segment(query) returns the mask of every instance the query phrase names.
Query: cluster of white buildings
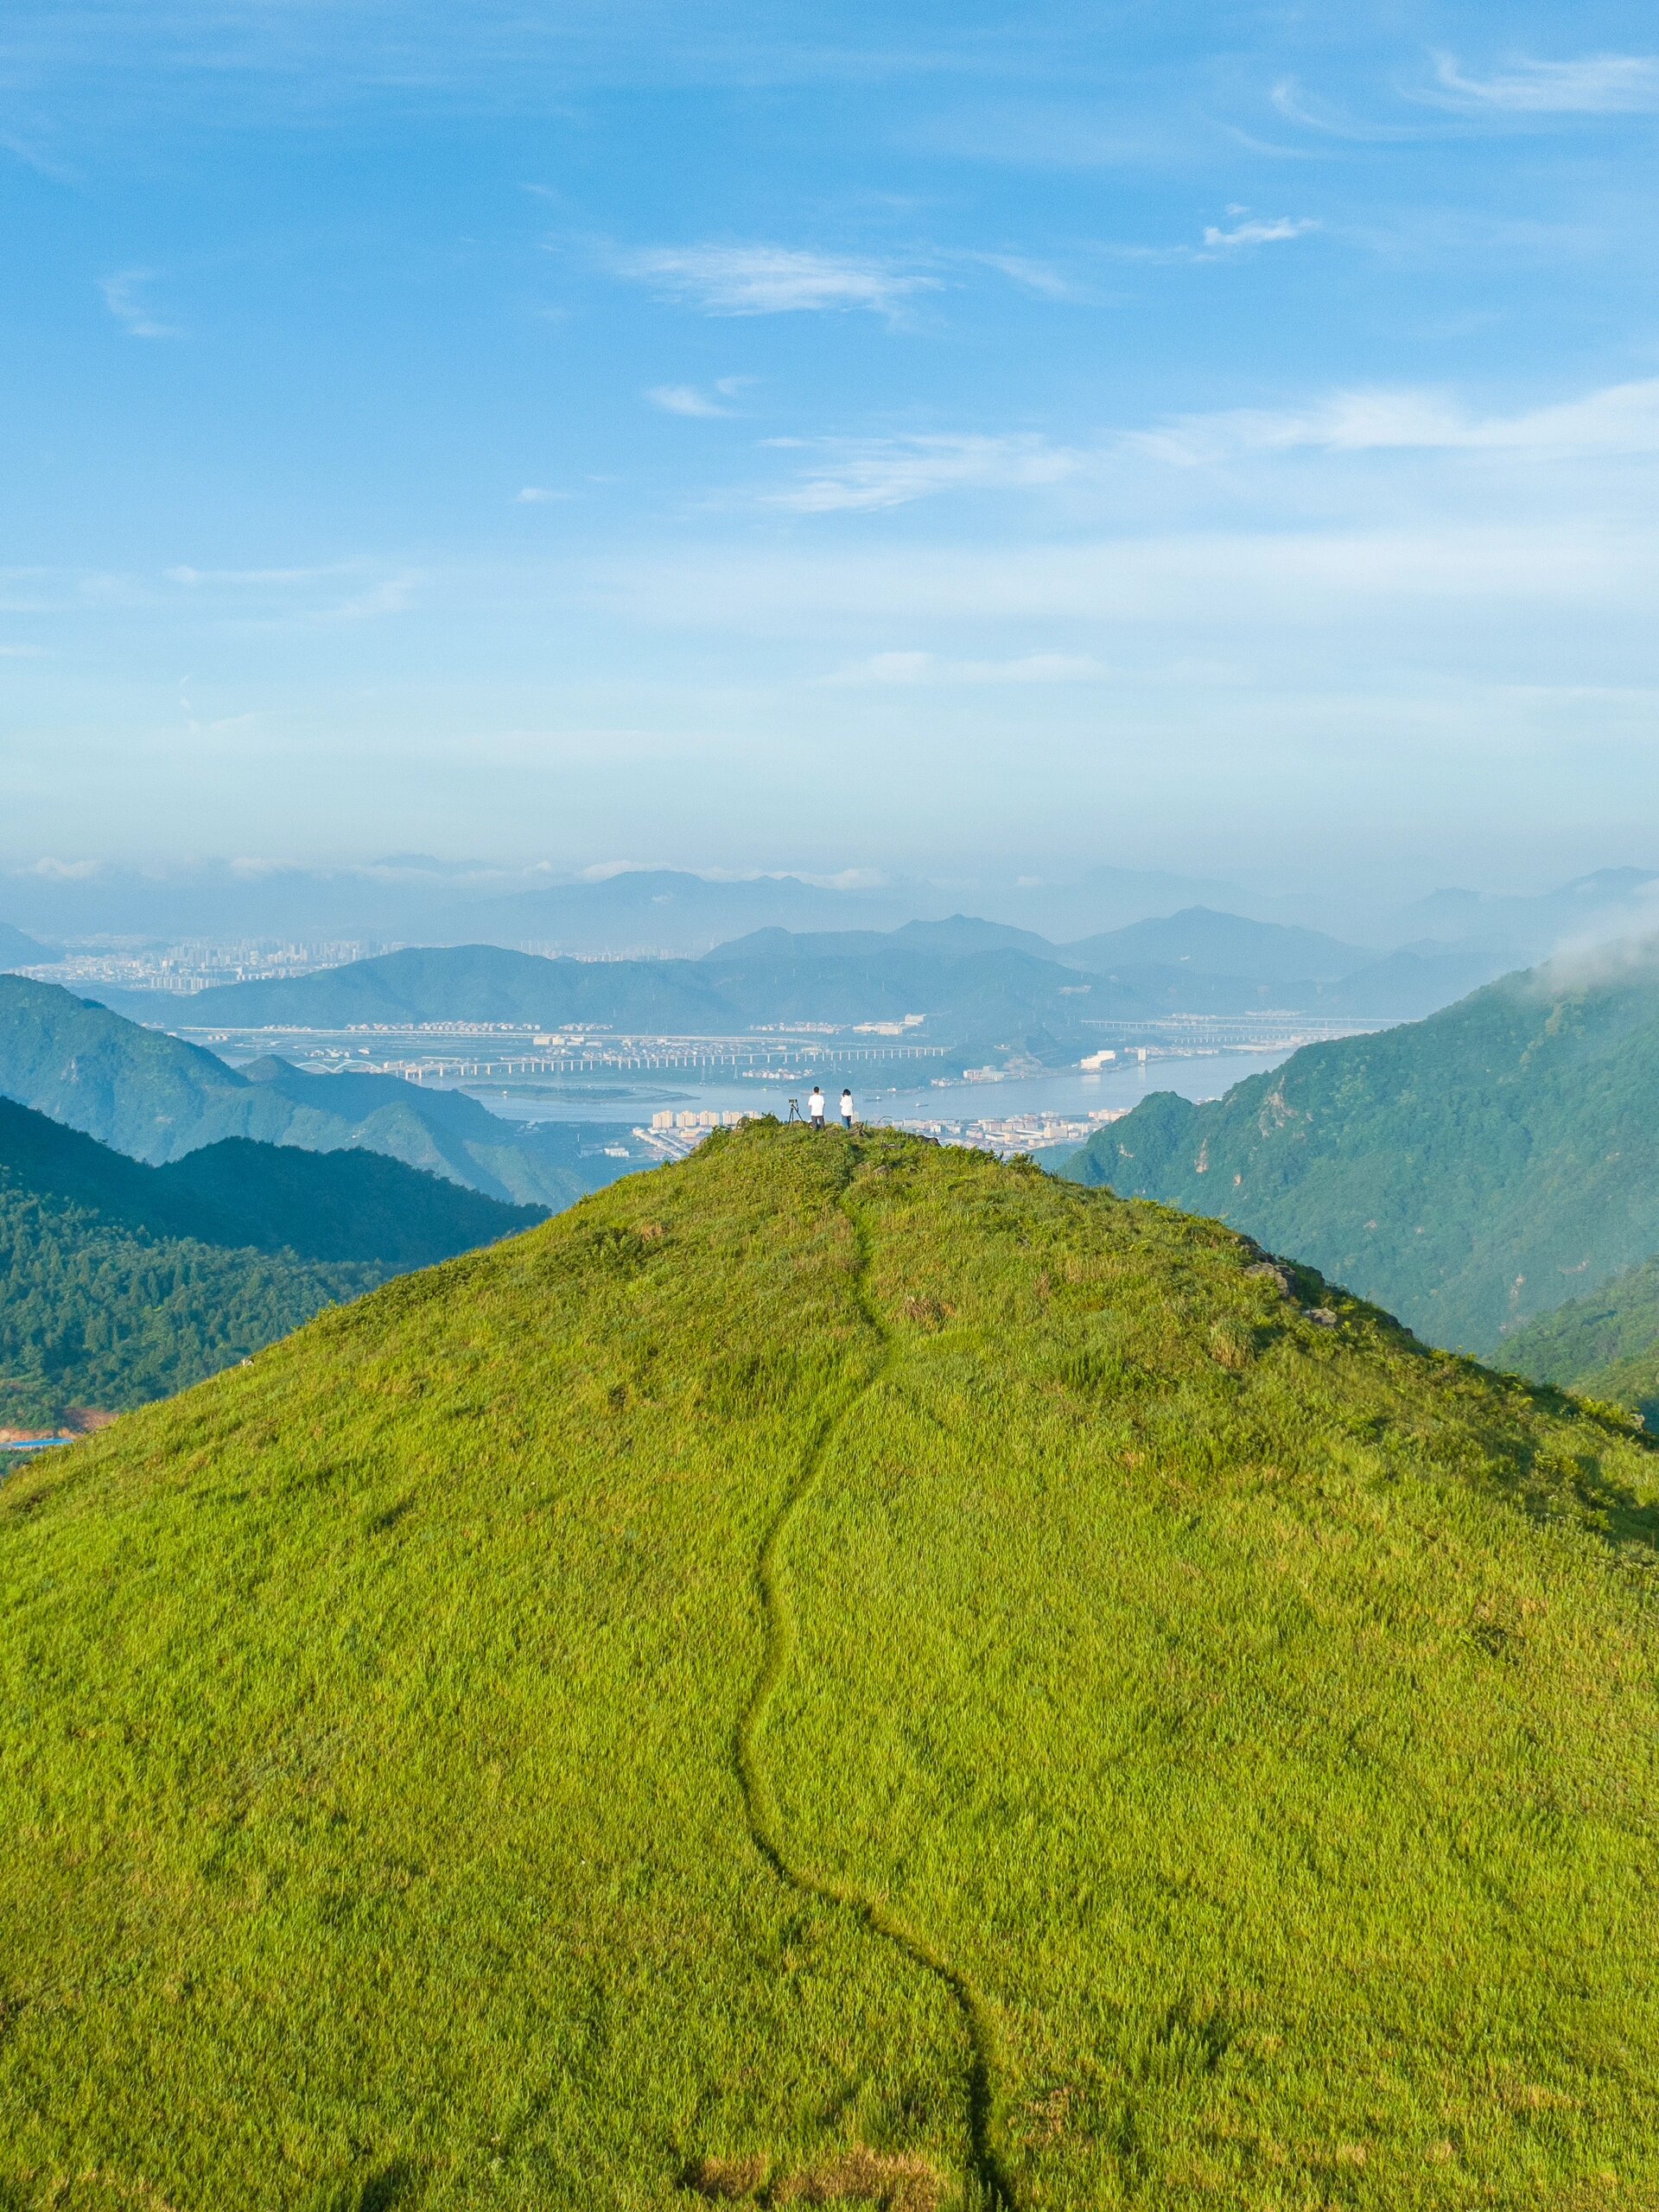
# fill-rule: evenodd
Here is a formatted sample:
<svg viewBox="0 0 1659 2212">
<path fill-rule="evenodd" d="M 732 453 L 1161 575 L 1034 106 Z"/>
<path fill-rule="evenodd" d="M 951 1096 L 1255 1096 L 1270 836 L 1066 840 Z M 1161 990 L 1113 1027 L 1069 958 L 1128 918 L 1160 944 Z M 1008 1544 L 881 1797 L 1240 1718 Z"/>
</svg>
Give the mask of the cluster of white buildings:
<svg viewBox="0 0 1659 2212">
<path fill-rule="evenodd" d="M 212 988 L 246 982 L 278 980 L 308 975 L 361 960 L 398 947 L 370 941 L 345 941 L 309 944 L 245 940 L 224 942 L 192 940 L 163 946 L 124 940 L 102 940 L 71 944 L 59 961 L 16 969 L 33 979 L 62 985 L 99 984 L 192 995 Z"/>
<path fill-rule="evenodd" d="M 952 1144 L 990 1151 L 1002 1157 L 1063 1147 L 1080 1147 L 1099 1127 L 1121 1118 L 1131 1109 L 1127 1107 L 1093 1109 L 1085 1116 L 1066 1116 L 1047 1111 L 963 1121 L 906 1119 L 895 1125 Z"/>
<path fill-rule="evenodd" d="M 654 1113 L 649 1128 L 636 1127 L 633 1136 L 663 1160 L 683 1160 L 715 1128 L 737 1126 L 759 1116 L 751 1111 L 726 1109 L 669 1110 Z"/>
</svg>

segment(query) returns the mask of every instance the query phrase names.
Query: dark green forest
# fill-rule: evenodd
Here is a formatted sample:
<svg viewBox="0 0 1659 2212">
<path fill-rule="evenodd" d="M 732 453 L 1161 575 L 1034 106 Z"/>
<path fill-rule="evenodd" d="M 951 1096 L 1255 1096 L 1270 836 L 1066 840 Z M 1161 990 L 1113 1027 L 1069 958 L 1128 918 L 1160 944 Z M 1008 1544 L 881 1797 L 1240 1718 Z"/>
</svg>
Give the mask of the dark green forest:
<svg viewBox="0 0 1659 2212">
<path fill-rule="evenodd" d="M 1060 1171 L 1082 1182 L 1159 1199 L 1225 1221 L 1389 1308 L 1429 1340 L 1509 1361 L 1509 1341 L 1529 1323 L 1659 1250 L 1659 974 L 1648 958 L 1610 959 L 1597 971 L 1560 962 L 1507 978 L 1421 1022 L 1305 1048 L 1281 1065 L 1200 1106 L 1160 1092 L 1099 1134 Z"/>
<path fill-rule="evenodd" d="M 1501 1363 L 1519 1374 L 1641 1414 L 1649 1427 L 1659 1432 L 1659 1256 L 1612 1279 L 1590 1297 L 1576 1300 L 1537 1319 L 1505 1342 Z"/>
<path fill-rule="evenodd" d="M 327 1305 L 353 1297 L 400 1270 L 430 1264 L 524 1230 L 544 1217 L 542 1209 L 508 1206 L 380 1155 L 356 1150 L 321 1154 L 229 1139 L 159 1169 L 127 1157 L 9 1099 L 0 1098 L 0 1430 L 52 1428 L 77 1409 L 120 1410 L 186 1387 L 286 1334 Z"/>
<path fill-rule="evenodd" d="M 184 1389 L 286 1335 L 328 1305 L 361 1294 L 395 1271 L 385 1264 L 309 1263 L 291 1256 L 226 1249 L 105 1220 L 89 1207 L 22 1189 L 12 1171 L 0 1165 L 0 1429 L 51 1430 L 80 1408 L 120 1411 Z"/>
</svg>

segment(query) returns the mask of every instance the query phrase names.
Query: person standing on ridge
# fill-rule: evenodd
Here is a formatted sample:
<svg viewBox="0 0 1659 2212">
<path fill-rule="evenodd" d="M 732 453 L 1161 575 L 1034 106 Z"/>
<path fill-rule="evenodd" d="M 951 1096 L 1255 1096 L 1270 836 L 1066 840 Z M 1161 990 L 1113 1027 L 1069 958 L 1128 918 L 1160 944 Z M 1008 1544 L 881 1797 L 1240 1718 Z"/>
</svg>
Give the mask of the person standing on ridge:
<svg viewBox="0 0 1659 2212">
<path fill-rule="evenodd" d="M 821 1129 L 824 1127 L 825 1109 L 825 1101 L 821 1089 L 816 1084 L 809 1099 L 809 1117 L 811 1128 Z"/>
<path fill-rule="evenodd" d="M 843 1128 L 849 1135 L 852 1129 L 854 1118 L 854 1100 L 850 1088 L 844 1087 L 840 1098 L 840 1115 Z"/>
</svg>

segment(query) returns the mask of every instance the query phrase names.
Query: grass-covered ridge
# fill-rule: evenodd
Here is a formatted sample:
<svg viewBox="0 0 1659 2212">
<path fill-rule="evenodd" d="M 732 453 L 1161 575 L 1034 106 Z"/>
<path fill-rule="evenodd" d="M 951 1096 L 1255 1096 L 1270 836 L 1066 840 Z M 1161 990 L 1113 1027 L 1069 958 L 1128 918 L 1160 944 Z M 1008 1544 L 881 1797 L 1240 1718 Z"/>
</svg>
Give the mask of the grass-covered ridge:
<svg viewBox="0 0 1659 2212">
<path fill-rule="evenodd" d="M 393 1284 L 225 1376 L 0 1488 L 0 2182 L 18 2205 L 690 2207 L 704 2196 L 1054 2207 L 1605 2205 L 1659 2190 L 1655 1626 L 1649 1592 L 1659 1510 L 1651 1451 L 1616 1425 L 1419 1346 L 1385 1319 L 1210 1225 L 915 1141 L 758 1127 L 715 1138 L 685 1166 L 627 1180 L 515 1242 Z"/>
</svg>

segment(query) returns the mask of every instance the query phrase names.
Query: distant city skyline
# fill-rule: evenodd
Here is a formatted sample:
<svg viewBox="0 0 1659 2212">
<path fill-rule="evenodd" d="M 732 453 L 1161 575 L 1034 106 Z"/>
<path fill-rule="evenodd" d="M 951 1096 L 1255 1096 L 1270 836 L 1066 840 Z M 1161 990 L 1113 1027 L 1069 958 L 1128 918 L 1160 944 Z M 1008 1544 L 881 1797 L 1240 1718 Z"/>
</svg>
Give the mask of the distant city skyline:
<svg viewBox="0 0 1659 2212">
<path fill-rule="evenodd" d="M 725 4 L 404 7 L 21 4 L 7 28 L 0 149 L 14 314 L 0 380 L 10 433 L 0 592 L 0 864 L 231 856 L 337 864 L 405 847 L 450 858 L 944 875 L 1115 864 L 1270 882 L 1533 887 L 1659 855 L 1659 329 L 1652 304 L 1659 39 L 1647 10 L 1360 5 L 1331 22 L 1239 7 L 1127 10 Z"/>
</svg>

